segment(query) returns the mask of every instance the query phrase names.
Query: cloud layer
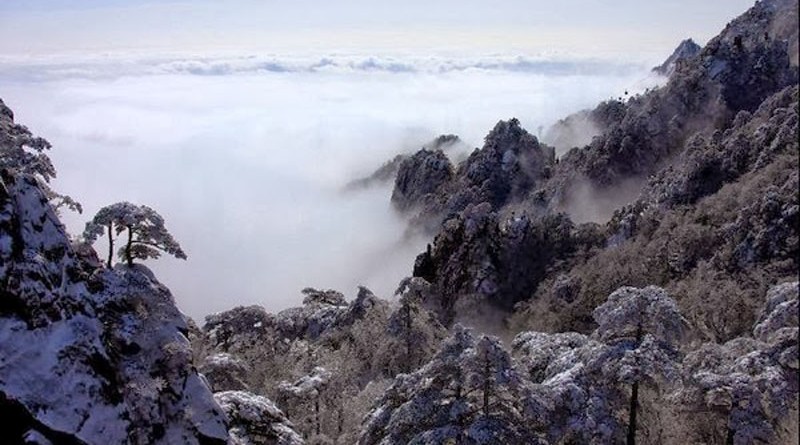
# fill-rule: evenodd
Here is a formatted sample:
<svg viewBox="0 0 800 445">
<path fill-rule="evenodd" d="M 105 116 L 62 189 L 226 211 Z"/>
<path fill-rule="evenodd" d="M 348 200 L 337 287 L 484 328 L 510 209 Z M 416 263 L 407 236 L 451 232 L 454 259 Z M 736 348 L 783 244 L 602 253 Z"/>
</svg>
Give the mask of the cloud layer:
<svg viewBox="0 0 800 445">
<path fill-rule="evenodd" d="M 435 56 L 425 57 L 358 55 L 335 54 L 322 56 L 304 56 L 258 55 L 205 57 L 167 56 L 138 58 L 126 56 L 83 57 L 79 59 L 61 56 L 35 57 L 0 57 L 0 76 L 10 79 L 23 79 L 28 82 L 73 79 L 105 79 L 129 76 L 182 74 L 205 76 L 216 76 L 281 73 L 357 74 L 361 73 L 430 74 L 443 74 L 463 72 L 504 72 L 559 76 L 582 75 L 624 76 L 645 66 L 636 63 L 584 58 L 580 59 L 550 56 L 490 55 L 475 57 L 457 57 Z"/>
<path fill-rule="evenodd" d="M 165 216 L 167 225 L 189 254 L 189 262 L 165 259 L 149 264 L 174 291 L 180 307 L 195 318 L 243 304 L 261 304 L 274 311 L 299 303 L 303 286 L 336 288 L 352 295 L 357 284 L 365 284 L 387 297 L 402 277 L 411 273 L 414 257 L 429 240 L 404 238 L 405 221 L 389 207 L 389 188 L 373 188 L 343 195 L 341 187 L 353 179 L 363 177 L 399 152 L 415 150 L 440 133 L 457 133 L 471 148 L 481 146 L 483 137 L 498 120 L 516 116 L 533 133 L 569 113 L 623 92 L 644 88 L 645 71 L 640 66 L 580 60 L 554 60 L 498 56 L 469 59 L 423 58 L 336 55 L 310 58 L 246 57 L 208 58 L 164 58 L 157 60 L 96 60 L 3 61 L 0 65 L 3 98 L 16 112 L 17 120 L 54 143 L 52 156 L 60 174 L 54 187 L 83 202 L 87 215 L 65 215 L 69 229 L 76 234 L 96 210 L 109 203 L 124 200 L 151 205 Z"/>
</svg>

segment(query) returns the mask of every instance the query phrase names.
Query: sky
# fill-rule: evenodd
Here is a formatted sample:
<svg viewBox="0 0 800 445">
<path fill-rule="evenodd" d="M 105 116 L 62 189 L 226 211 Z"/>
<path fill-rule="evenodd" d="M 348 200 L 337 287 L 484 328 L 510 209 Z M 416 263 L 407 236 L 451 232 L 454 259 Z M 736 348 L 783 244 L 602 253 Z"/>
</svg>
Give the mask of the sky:
<svg viewBox="0 0 800 445">
<path fill-rule="evenodd" d="M 478 146 L 498 120 L 515 117 L 534 134 L 566 115 L 628 92 L 635 94 L 665 81 L 652 75 L 650 68 L 664 60 L 681 40 L 690 36 L 702 44 L 752 3 L 733 0 L 647 2 L 626 0 L 489 2 L 485 1 L 253 1 L 1 0 L 0 5 L 0 97 L 15 111 L 15 119 L 52 143 L 50 155 L 58 172 L 53 188 L 82 202 L 86 212 L 62 214 L 68 230 L 76 236 L 100 207 L 123 200 L 151 206 L 165 217 L 166 225 L 187 252 L 189 261 L 164 258 L 146 263 L 172 291 L 180 309 L 200 322 L 209 313 L 256 303 L 274 311 L 301 304 L 303 287 L 334 288 L 354 297 L 357 285 L 367 285 L 381 297 L 390 297 L 400 280 L 411 273 L 415 257 L 431 237 L 406 235 L 407 220 L 390 206 L 391 183 L 359 191 L 343 192 L 346 183 L 367 175 L 399 153 L 411 153 L 439 134 L 458 134 L 464 143 L 453 159 Z"/>
<path fill-rule="evenodd" d="M 561 0 L 557 1 L 519 0 L 492 2 L 481 0 L 391 0 L 352 0 L 338 1 L 316 0 L 197 0 L 193 1 L 111 0 L 3 0 L 0 4 L 0 54 L 21 55 L 73 52 L 162 51 L 289 51 L 322 50 L 475 51 L 563 51 L 590 54 L 663 53 L 688 36 L 704 42 L 720 30 L 726 22 L 753 4 L 752 0 L 655 1 L 625 0 Z"/>
</svg>

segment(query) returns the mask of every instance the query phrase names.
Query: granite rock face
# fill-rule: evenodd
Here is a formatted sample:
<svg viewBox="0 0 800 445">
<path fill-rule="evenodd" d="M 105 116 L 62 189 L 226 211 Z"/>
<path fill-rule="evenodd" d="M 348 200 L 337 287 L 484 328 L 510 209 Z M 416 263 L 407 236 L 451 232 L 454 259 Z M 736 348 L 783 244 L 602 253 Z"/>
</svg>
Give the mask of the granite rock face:
<svg viewBox="0 0 800 445">
<path fill-rule="evenodd" d="M 445 154 L 440 151 L 422 149 L 401 165 L 391 200 L 397 209 L 411 214 L 413 224 L 428 232 L 436 232 L 443 221 L 470 207 L 486 203 L 496 210 L 506 205 L 524 200 L 529 192 L 549 178 L 552 167 L 555 163 L 555 150 L 539 142 L 536 138 L 521 127 L 517 118 L 498 122 L 493 130 L 486 136 L 484 146 L 473 151 L 468 158 L 453 167 Z"/>
</svg>

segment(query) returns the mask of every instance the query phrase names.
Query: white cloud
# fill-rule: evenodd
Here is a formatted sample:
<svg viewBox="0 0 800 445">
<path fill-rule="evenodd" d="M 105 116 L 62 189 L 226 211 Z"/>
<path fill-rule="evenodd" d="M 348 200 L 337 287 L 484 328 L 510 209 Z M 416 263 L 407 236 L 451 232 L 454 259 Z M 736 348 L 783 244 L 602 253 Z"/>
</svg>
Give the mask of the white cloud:
<svg viewBox="0 0 800 445">
<path fill-rule="evenodd" d="M 161 56 L 137 57 L 125 54 L 98 56 L 59 58 L 48 56 L 8 56 L 0 61 L 0 75 L 10 79 L 23 79 L 27 81 L 41 81 L 71 79 L 110 79 L 129 76 L 172 74 L 187 74 L 201 76 L 218 76 L 240 74 L 288 73 L 320 73 L 343 74 L 368 73 L 395 73 L 442 74 L 465 71 L 514 72 L 547 75 L 624 75 L 641 66 L 641 62 L 636 63 L 606 60 L 598 58 L 581 58 L 551 55 L 543 56 L 502 55 L 494 54 L 479 56 L 412 56 L 400 54 L 392 56 L 341 54 L 330 55 L 288 55 L 202 56 Z"/>
</svg>

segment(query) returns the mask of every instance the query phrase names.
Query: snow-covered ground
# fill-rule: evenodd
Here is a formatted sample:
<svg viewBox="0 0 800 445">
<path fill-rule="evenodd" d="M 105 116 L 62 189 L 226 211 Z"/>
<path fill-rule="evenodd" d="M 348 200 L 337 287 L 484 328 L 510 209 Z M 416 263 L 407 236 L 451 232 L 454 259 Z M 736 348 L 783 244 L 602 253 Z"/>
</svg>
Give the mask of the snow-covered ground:
<svg viewBox="0 0 800 445">
<path fill-rule="evenodd" d="M 240 304 L 261 304 L 274 311 L 300 303 L 302 287 L 338 288 L 350 296 L 361 283 L 388 297 L 402 277 L 410 274 L 414 258 L 429 239 L 404 239 L 405 222 L 389 208 L 390 185 L 343 194 L 343 184 L 368 174 L 399 152 L 414 150 L 441 133 L 456 133 L 471 147 L 481 146 L 484 134 L 500 119 L 515 117 L 533 134 L 569 113 L 611 97 L 644 90 L 651 61 L 640 64 L 511 55 L 470 57 L 384 57 L 349 55 L 294 57 L 253 55 L 248 57 L 132 59 L 109 57 L 89 60 L 57 59 L 0 60 L 1 95 L 16 114 L 16 120 L 53 143 L 52 158 L 59 173 L 54 188 L 83 202 L 85 215 L 64 214 L 69 230 L 75 235 L 101 206 L 124 200 L 150 205 L 165 217 L 167 226 L 188 253 L 188 263 L 166 258 L 148 264 L 173 291 L 181 309 L 196 318 Z"/>
</svg>

